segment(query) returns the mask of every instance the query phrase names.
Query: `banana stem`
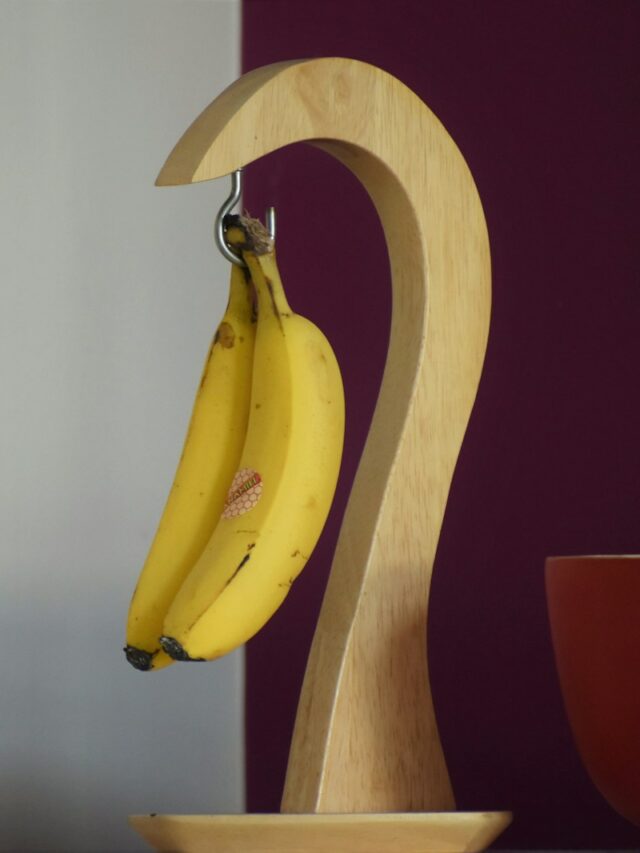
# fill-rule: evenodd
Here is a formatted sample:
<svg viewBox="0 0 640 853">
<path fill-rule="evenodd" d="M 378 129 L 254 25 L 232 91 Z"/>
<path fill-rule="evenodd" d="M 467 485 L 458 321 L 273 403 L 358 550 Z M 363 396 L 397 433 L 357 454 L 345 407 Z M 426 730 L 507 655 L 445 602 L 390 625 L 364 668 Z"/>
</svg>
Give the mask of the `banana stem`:
<svg viewBox="0 0 640 853">
<path fill-rule="evenodd" d="M 235 214 L 228 214 L 224 219 L 225 236 L 228 243 L 243 252 L 248 251 L 258 255 L 268 254 L 274 251 L 274 240 L 268 229 L 259 219 Z"/>
</svg>

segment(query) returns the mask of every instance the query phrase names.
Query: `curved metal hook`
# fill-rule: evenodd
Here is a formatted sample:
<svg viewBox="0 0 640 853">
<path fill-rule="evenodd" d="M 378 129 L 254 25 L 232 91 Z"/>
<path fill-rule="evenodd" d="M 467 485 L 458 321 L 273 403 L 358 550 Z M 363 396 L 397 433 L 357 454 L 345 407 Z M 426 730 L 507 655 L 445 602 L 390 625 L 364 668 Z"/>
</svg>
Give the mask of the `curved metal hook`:
<svg viewBox="0 0 640 853">
<path fill-rule="evenodd" d="M 216 217 L 214 230 L 216 245 L 225 258 L 232 263 L 242 267 L 246 265 L 240 253 L 235 251 L 227 242 L 225 236 L 224 218 L 241 199 L 243 170 L 238 169 L 231 173 L 231 190 L 230 194 L 221 207 Z M 266 226 L 272 240 L 275 239 L 276 224 L 275 211 L 274 207 L 269 207 L 266 212 Z"/>
<path fill-rule="evenodd" d="M 242 191 L 242 169 L 238 169 L 231 174 L 231 193 L 225 201 L 218 212 L 215 222 L 214 231 L 216 244 L 219 250 L 228 261 L 239 266 L 244 267 L 245 263 L 240 254 L 233 250 L 225 240 L 224 218 L 240 200 Z"/>
</svg>

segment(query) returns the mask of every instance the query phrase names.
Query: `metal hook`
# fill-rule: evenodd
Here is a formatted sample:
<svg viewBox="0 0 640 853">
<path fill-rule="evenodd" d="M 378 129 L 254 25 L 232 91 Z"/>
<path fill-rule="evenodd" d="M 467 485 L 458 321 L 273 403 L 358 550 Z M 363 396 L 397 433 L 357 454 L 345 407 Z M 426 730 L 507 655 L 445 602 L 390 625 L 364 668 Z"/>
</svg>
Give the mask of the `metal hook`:
<svg viewBox="0 0 640 853">
<path fill-rule="evenodd" d="M 230 194 L 221 207 L 216 217 L 214 229 L 216 243 L 217 247 L 227 260 L 244 268 L 245 264 L 240 254 L 234 251 L 228 244 L 225 239 L 224 227 L 223 222 L 224 218 L 240 200 L 242 189 L 242 170 L 238 169 L 231 174 L 232 185 Z"/>
<path fill-rule="evenodd" d="M 231 173 L 232 186 L 230 194 L 221 207 L 216 217 L 214 230 L 216 245 L 225 258 L 232 263 L 242 267 L 246 265 L 240 253 L 231 248 L 225 239 L 224 218 L 239 201 L 242 193 L 242 168 Z M 266 226 L 272 240 L 275 240 L 276 224 L 275 209 L 271 206 L 266 212 Z"/>
</svg>

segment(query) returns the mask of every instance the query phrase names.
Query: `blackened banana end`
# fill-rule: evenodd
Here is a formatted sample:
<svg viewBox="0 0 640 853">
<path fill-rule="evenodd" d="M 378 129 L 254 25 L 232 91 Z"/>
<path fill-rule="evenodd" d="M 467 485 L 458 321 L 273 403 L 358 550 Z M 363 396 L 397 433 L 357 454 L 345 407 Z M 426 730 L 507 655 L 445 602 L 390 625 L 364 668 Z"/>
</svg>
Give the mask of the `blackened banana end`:
<svg viewBox="0 0 640 853">
<path fill-rule="evenodd" d="M 152 662 L 153 658 L 153 654 L 133 646 L 127 645 L 123 649 L 129 663 L 135 668 L 141 671 L 150 671 L 153 667 Z"/>
<path fill-rule="evenodd" d="M 172 658 L 177 661 L 203 661 L 205 658 L 193 658 L 187 653 L 179 642 L 175 638 L 166 636 L 160 636 L 160 643 L 164 651 Z"/>
</svg>

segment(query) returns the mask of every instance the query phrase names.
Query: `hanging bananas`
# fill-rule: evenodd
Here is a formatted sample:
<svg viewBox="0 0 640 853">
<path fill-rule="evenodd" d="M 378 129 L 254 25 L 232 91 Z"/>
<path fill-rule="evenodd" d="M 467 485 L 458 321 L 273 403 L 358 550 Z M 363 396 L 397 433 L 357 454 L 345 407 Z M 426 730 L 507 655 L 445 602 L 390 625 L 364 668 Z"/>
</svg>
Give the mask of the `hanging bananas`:
<svg viewBox="0 0 640 853">
<path fill-rule="evenodd" d="M 126 659 L 140 670 L 158 670 L 177 660 L 211 660 L 231 651 L 254 635 L 275 612 L 310 556 L 322 530 L 334 496 L 341 459 L 344 431 L 344 396 L 339 366 L 327 339 L 315 325 L 290 310 L 280 278 L 271 237 L 257 220 L 227 216 L 227 242 L 241 252 L 247 269 L 232 265 L 229 302 L 206 360 L 180 462 L 160 522 L 131 601 L 127 623 Z"/>
<path fill-rule="evenodd" d="M 247 641 L 267 622 L 286 596 L 294 579 L 302 571 L 323 529 L 334 495 L 341 459 L 344 434 L 344 394 L 339 366 L 326 337 L 312 322 L 292 312 L 286 299 L 269 234 L 256 220 L 228 216 L 227 241 L 241 251 L 255 287 L 258 310 L 248 423 L 241 456 L 228 480 L 228 492 L 218 520 L 204 548 L 192 549 L 201 552 L 167 608 L 160 641 L 165 654 L 177 660 L 208 660 L 222 656 Z"/>
<path fill-rule="evenodd" d="M 157 531 L 133 595 L 128 613 L 125 654 L 131 665 L 142 670 L 160 669 L 174 662 L 160 647 L 159 639 L 165 615 L 180 586 L 204 549 L 223 511 L 230 481 L 238 467 L 247 429 L 256 323 L 254 289 L 246 271 L 233 264 L 227 309 L 218 327 L 205 363 L 180 461 Z"/>
</svg>

